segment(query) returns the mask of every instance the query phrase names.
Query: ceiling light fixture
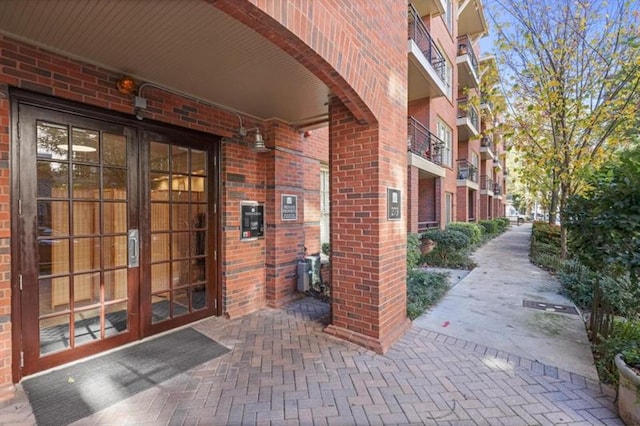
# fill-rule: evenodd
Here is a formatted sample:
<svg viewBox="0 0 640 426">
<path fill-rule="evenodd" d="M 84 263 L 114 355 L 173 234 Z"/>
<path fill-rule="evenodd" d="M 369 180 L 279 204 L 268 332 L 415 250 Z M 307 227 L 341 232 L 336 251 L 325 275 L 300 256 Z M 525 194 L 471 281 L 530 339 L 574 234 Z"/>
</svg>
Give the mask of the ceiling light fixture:
<svg viewBox="0 0 640 426">
<path fill-rule="evenodd" d="M 121 79 L 116 82 L 116 85 L 119 92 L 126 95 L 132 95 L 135 91 L 137 86 L 135 82 L 132 78 L 124 75 Z"/>
</svg>

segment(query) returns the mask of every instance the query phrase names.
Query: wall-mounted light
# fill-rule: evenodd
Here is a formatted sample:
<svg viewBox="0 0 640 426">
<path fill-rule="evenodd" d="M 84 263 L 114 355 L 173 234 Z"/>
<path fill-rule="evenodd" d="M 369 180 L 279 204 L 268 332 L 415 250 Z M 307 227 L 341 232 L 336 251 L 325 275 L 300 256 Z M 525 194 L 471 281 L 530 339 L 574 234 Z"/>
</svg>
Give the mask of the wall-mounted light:
<svg viewBox="0 0 640 426">
<path fill-rule="evenodd" d="M 132 78 L 124 75 L 121 79 L 116 82 L 116 85 L 119 92 L 126 95 L 132 95 L 135 91 L 137 86 L 135 82 Z"/>
<path fill-rule="evenodd" d="M 254 144 L 252 150 L 259 153 L 268 152 L 271 150 L 265 146 L 265 143 L 262 135 L 259 128 L 256 128 L 255 131 L 254 140 Z"/>
</svg>

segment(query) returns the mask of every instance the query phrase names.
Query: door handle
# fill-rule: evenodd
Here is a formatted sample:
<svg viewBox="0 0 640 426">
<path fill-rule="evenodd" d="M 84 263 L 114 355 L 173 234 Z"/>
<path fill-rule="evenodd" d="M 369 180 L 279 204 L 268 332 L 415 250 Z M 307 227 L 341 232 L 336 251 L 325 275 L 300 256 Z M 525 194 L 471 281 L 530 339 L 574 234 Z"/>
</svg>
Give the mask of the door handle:
<svg viewBox="0 0 640 426">
<path fill-rule="evenodd" d="M 139 231 L 136 229 L 132 229 L 128 231 L 128 268 L 134 268 L 139 266 Z"/>
</svg>

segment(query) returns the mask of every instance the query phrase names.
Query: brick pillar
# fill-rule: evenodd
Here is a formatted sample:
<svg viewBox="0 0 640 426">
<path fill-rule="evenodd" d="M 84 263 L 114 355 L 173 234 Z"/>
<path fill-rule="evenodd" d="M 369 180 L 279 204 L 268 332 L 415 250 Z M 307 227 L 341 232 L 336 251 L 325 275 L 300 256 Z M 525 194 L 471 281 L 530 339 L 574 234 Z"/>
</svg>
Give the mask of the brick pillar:
<svg viewBox="0 0 640 426">
<path fill-rule="evenodd" d="M 408 169 L 407 200 L 407 229 L 409 233 L 417 233 L 418 231 L 419 214 L 420 198 L 420 190 L 419 169 L 414 166 L 409 166 Z"/>
<path fill-rule="evenodd" d="M 267 169 L 266 178 L 267 187 L 266 202 L 266 257 L 265 261 L 266 277 L 266 294 L 267 304 L 272 307 L 281 307 L 300 295 L 296 293 L 297 273 L 297 260 L 303 255 L 305 235 L 304 230 L 304 167 L 302 137 L 288 126 L 282 123 L 274 122 L 270 131 L 267 136 L 269 145 L 269 140 L 273 140 L 274 148 L 271 152 L 264 154 Z M 297 196 L 297 220 L 283 220 L 281 208 L 283 195 Z"/>
<path fill-rule="evenodd" d="M 9 148 L 10 144 L 9 133 L 10 112 L 7 85 L 0 85 L 0 397 L 7 391 L 13 393 L 12 378 L 12 336 L 11 331 L 12 327 L 11 318 L 11 280 L 10 231 L 10 189 Z"/>
<path fill-rule="evenodd" d="M 456 213 L 454 217 L 454 221 L 463 222 L 467 222 L 468 218 L 468 209 L 469 205 L 468 194 L 468 188 L 465 186 L 457 188 L 457 193 L 455 197 L 457 202 L 456 203 Z"/>
<path fill-rule="evenodd" d="M 383 352 L 409 328 L 410 322 L 406 316 L 406 179 L 406 129 L 402 140 L 402 128 L 390 129 L 377 124 L 359 124 L 351 113 L 338 98 L 333 97 L 329 105 L 330 121 L 329 130 L 331 182 L 332 324 L 324 330 L 328 333 L 355 342 L 379 353 Z M 402 189 L 403 220 L 390 222 L 387 218 L 387 185 Z"/>
</svg>

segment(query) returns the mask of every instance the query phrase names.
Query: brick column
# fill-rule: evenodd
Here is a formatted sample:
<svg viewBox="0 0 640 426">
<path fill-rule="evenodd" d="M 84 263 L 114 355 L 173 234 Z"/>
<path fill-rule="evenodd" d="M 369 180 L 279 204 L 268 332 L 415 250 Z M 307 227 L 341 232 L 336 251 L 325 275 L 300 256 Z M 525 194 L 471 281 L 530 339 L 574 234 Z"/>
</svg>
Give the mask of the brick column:
<svg viewBox="0 0 640 426">
<path fill-rule="evenodd" d="M 0 396 L 6 391 L 13 393 L 12 378 L 12 348 L 11 297 L 11 285 L 10 224 L 10 184 L 9 151 L 10 142 L 9 135 L 10 111 L 7 86 L 0 83 Z"/>
<path fill-rule="evenodd" d="M 275 149 L 265 154 L 266 174 L 266 256 L 265 260 L 266 278 L 266 297 L 268 305 L 272 307 L 280 307 L 299 296 L 296 292 L 297 276 L 297 260 L 303 255 L 305 238 L 304 227 L 304 166 L 302 136 L 292 130 L 288 125 L 275 121 L 267 137 L 267 144 Z M 297 196 L 297 220 L 282 220 L 281 207 L 282 195 L 290 195 Z"/>
<path fill-rule="evenodd" d="M 329 131 L 331 180 L 332 314 L 332 323 L 324 330 L 328 333 L 355 342 L 379 353 L 383 352 L 411 326 L 406 316 L 406 202 L 406 130 L 389 128 L 377 124 L 359 124 L 351 113 L 340 100 L 334 97 L 329 104 L 330 122 Z M 387 218 L 387 185 L 402 189 L 403 220 L 390 222 Z"/>
<path fill-rule="evenodd" d="M 407 202 L 407 228 L 409 233 L 417 233 L 418 231 L 420 196 L 420 190 L 419 169 L 413 165 L 408 167 Z"/>
</svg>

